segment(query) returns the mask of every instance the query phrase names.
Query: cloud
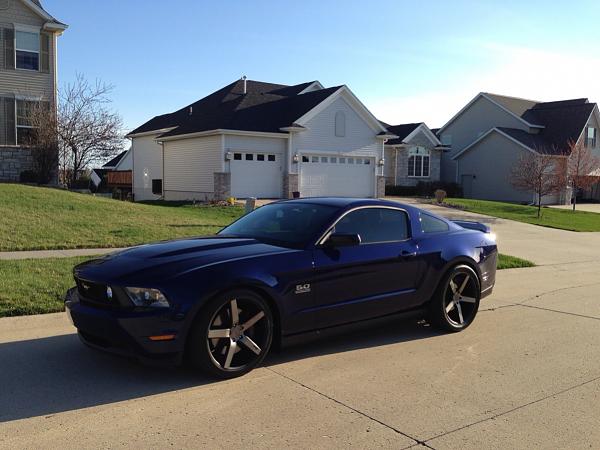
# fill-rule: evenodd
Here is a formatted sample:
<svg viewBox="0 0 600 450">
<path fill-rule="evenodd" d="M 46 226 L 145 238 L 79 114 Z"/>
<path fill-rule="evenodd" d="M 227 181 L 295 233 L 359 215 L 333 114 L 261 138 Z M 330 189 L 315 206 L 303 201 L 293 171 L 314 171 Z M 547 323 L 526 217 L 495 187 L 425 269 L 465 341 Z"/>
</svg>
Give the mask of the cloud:
<svg viewBox="0 0 600 450">
<path fill-rule="evenodd" d="M 543 101 L 585 97 L 592 102 L 600 101 L 600 85 L 597 80 L 600 69 L 600 58 L 593 53 L 587 54 L 551 51 L 492 43 L 473 43 L 472 50 L 477 62 L 458 71 L 460 75 L 451 79 L 446 79 L 442 69 L 436 83 L 425 91 L 403 96 L 365 98 L 365 102 L 377 117 L 389 123 L 401 123 L 425 121 L 430 127 L 439 127 L 448 120 L 479 92 L 488 92 Z M 452 67 L 453 73 L 457 73 L 457 67 Z"/>
</svg>

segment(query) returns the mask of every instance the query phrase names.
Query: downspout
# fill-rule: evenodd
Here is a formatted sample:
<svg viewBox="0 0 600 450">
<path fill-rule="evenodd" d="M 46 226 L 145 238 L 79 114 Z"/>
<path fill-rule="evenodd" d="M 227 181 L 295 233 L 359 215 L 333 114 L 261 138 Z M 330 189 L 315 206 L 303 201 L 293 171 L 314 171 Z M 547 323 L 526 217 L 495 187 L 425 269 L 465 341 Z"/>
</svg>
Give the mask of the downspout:
<svg viewBox="0 0 600 450">
<path fill-rule="evenodd" d="M 397 186 L 398 184 L 397 180 L 398 176 L 397 177 L 398 173 L 398 148 L 396 147 L 394 147 L 395 160 L 394 173 L 394 186 Z"/>
<path fill-rule="evenodd" d="M 164 160 L 165 162 L 164 153 L 164 141 L 160 141 L 160 143 L 162 150 L 162 190 L 160 200 L 164 200 L 165 198 L 165 187 L 166 183 L 165 176 L 165 167 Z"/>
</svg>

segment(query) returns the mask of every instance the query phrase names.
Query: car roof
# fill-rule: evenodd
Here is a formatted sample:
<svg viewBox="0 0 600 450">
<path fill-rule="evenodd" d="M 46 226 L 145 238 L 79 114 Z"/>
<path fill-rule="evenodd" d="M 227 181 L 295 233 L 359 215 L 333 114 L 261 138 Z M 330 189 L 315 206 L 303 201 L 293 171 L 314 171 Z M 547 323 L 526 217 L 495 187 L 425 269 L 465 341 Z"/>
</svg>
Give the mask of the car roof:
<svg viewBox="0 0 600 450">
<path fill-rule="evenodd" d="M 368 206 L 372 205 L 377 206 L 387 206 L 398 207 L 410 210 L 415 210 L 419 209 L 410 205 L 392 201 L 381 200 L 377 199 L 363 198 L 335 197 L 309 197 L 305 198 L 301 198 L 281 201 L 288 203 L 303 203 L 324 205 L 342 208 L 346 208 L 362 206 Z"/>
</svg>

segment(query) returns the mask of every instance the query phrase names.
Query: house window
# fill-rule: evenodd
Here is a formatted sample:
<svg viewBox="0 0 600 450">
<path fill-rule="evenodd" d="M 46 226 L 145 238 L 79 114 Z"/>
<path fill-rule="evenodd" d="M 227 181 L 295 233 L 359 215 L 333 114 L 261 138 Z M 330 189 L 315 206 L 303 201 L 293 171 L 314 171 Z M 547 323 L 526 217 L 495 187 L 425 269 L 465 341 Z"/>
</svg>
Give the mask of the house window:
<svg viewBox="0 0 600 450">
<path fill-rule="evenodd" d="M 39 71 L 40 55 L 40 37 L 39 33 L 26 32 L 17 30 L 15 33 L 15 58 L 16 68 L 28 70 Z"/>
<path fill-rule="evenodd" d="M 240 153 L 234 153 L 234 160 L 242 160 L 242 154 Z"/>
<path fill-rule="evenodd" d="M 422 147 L 414 147 L 409 150 L 408 163 L 408 177 L 429 177 L 430 171 L 430 154 L 428 150 Z"/>
<path fill-rule="evenodd" d="M 156 195 L 162 195 L 162 179 L 153 179 L 152 182 L 152 193 Z"/>
<path fill-rule="evenodd" d="M 36 111 L 40 111 L 44 108 L 49 108 L 48 103 L 28 100 L 15 100 L 16 122 L 16 141 L 17 145 L 29 145 L 33 143 L 35 128 L 36 130 L 35 124 L 33 120 L 33 116 Z"/>
<path fill-rule="evenodd" d="M 302 158 L 302 162 L 304 163 L 308 163 L 309 162 L 309 158 L 308 156 L 304 156 L 303 154 Z"/>
<path fill-rule="evenodd" d="M 252 161 L 254 159 L 254 155 L 250 153 L 247 153 L 245 156 L 245 160 L 250 161 Z"/>
<path fill-rule="evenodd" d="M 275 162 L 276 160 L 276 156 L 271 154 L 272 155 L 268 155 L 268 161 L 271 162 Z"/>
<path fill-rule="evenodd" d="M 587 128 L 586 139 L 586 147 L 590 147 L 591 148 L 596 147 L 597 143 L 597 129 L 593 127 L 589 127 Z"/>
<path fill-rule="evenodd" d="M 264 161 L 265 159 L 265 155 L 263 154 L 257 154 L 257 161 Z"/>
<path fill-rule="evenodd" d="M 335 115 L 335 136 L 338 137 L 343 137 L 345 136 L 346 126 L 346 122 L 345 113 L 341 111 L 337 111 Z"/>
</svg>

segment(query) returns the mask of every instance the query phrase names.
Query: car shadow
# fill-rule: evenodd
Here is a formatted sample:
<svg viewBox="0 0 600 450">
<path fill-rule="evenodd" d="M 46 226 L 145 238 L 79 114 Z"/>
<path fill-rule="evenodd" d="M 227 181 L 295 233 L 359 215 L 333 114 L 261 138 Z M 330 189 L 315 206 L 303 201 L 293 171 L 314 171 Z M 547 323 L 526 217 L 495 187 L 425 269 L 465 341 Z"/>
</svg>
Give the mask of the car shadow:
<svg viewBox="0 0 600 450">
<path fill-rule="evenodd" d="M 92 350 L 82 344 L 76 334 L 69 334 L 0 344 L 0 423 L 15 420 L 48 415 L 143 397 L 220 382 L 196 373 L 187 368 L 169 367 L 149 367 L 136 361 Z M 273 352 L 263 365 L 270 366 L 302 359 L 372 347 L 428 338 L 438 334 L 425 324 L 413 320 L 394 323 L 373 329 L 366 329 L 358 332 L 330 337 Z"/>
</svg>

